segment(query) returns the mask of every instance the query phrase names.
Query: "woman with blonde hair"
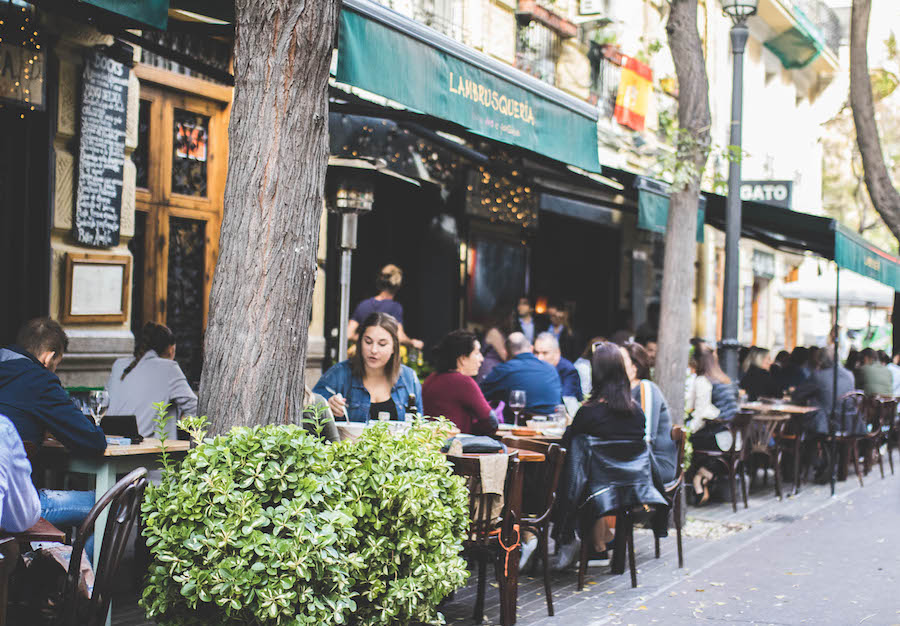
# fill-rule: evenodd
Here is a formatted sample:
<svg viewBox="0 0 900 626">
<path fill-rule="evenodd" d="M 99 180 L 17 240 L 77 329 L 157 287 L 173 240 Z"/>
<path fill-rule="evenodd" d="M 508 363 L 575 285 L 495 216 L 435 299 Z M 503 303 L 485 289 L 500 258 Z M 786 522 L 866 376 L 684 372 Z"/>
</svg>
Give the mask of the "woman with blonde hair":
<svg viewBox="0 0 900 626">
<path fill-rule="evenodd" d="M 401 344 L 411 346 L 417 349 L 422 349 L 424 344 L 421 340 L 409 338 L 405 333 L 403 327 L 404 317 L 402 305 L 394 299 L 402 286 L 403 272 L 399 267 L 393 264 L 388 264 L 382 268 L 376 280 L 376 286 L 377 294 L 373 297 L 366 299 L 359 303 L 348 321 L 348 338 L 353 341 L 358 341 L 359 335 L 358 330 L 361 323 L 369 316 L 374 313 L 384 313 L 392 316 L 398 322 L 398 336 Z"/>
</svg>

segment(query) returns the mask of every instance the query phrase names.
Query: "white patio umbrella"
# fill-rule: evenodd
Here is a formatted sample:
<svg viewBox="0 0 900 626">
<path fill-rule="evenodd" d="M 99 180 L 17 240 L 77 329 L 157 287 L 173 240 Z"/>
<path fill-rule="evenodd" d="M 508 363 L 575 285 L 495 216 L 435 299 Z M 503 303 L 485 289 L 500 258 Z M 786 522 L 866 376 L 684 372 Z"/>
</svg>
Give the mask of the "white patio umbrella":
<svg viewBox="0 0 900 626">
<path fill-rule="evenodd" d="M 874 280 L 849 271 L 842 271 L 840 277 L 840 284 L 839 301 L 841 306 L 892 307 L 894 302 L 894 289 Z M 801 299 L 833 304 L 835 303 L 837 274 L 833 272 L 827 272 L 811 279 L 804 279 L 784 284 L 780 291 L 782 297 L 789 299 Z"/>
</svg>

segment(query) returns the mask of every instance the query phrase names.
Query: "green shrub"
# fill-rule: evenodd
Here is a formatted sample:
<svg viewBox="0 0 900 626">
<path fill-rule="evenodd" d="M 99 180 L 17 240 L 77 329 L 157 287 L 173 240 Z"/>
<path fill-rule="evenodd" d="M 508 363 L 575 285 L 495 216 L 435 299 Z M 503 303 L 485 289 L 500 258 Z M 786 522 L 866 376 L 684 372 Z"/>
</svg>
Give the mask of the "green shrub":
<svg viewBox="0 0 900 626">
<path fill-rule="evenodd" d="M 443 432 L 432 422 L 416 422 L 404 435 L 391 435 L 384 424 L 367 429 L 361 439 L 328 445 L 296 426 L 274 426 L 234 429 L 230 434 L 206 440 L 188 453 L 181 465 L 167 464 L 161 484 L 148 487 L 142 508 L 147 541 L 152 560 L 141 603 L 149 616 L 162 624 L 185 626 L 213 624 L 399 624 L 443 621 L 435 607 L 442 598 L 465 582 L 467 572 L 459 552 L 467 521 L 467 494 L 461 479 L 454 477 L 439 450 Z"/>
</svg>

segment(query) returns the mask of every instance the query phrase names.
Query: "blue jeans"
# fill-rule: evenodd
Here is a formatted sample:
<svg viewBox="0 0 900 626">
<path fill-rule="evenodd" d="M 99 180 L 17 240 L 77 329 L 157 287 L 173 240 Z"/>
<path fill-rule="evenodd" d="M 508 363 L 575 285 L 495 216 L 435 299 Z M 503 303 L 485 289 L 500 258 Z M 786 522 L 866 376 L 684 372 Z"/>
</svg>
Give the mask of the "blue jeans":
<svg viewBox="0 0 900 626">
<path fill-rule="evenodd" d="M 41 516 L 56 527 L 65 528 L 80 525 L 87 516 L 94 503 L 94 491 L 73 491 L 41 489 L 39 493 L 41 508 Z M 85 552 L 89 561 L 93 561 L 94 534 L 85 543 Z"/>
</svg>

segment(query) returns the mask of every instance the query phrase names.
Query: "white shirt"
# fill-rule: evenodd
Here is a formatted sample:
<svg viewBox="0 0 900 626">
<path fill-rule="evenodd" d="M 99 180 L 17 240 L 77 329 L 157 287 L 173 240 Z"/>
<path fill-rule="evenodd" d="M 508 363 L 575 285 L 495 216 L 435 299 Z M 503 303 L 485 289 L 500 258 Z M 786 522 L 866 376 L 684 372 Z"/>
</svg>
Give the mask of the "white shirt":
<svg viewBox="0 0 900 626">
<path fill-rule="evenodd" d="M 0 414 L 0 528 L 10 532 L 22 532 L 34 525 L 40 517 L 41 508 L 39 498 L 31 479 L 32 468 L 27 456 L 21 439 L 15 427 L 9 419 Z"/>
<path fill-rule="evenodd" d="M 109 415 L 136 415 L 138 430 L 142 436 L 149 437 L 154 435 L 156 410 L 152 404 L 158 402 L 171 402 L 169 413 L 177 418 L 184 415 L 197 415 L 197 396 L 190 387 L 178 363 L 173 360 L 159 357 L 155 351 L 149 349 L 137 364 L 123 379 L 122 374 L 133 358 L 123 358 L 115 361 L 106 387 L 110 397 Z M 168 437 L 174 439 L 176 436 L 176 426 L 174 418 L 167 425 Z"/>
</svg>

